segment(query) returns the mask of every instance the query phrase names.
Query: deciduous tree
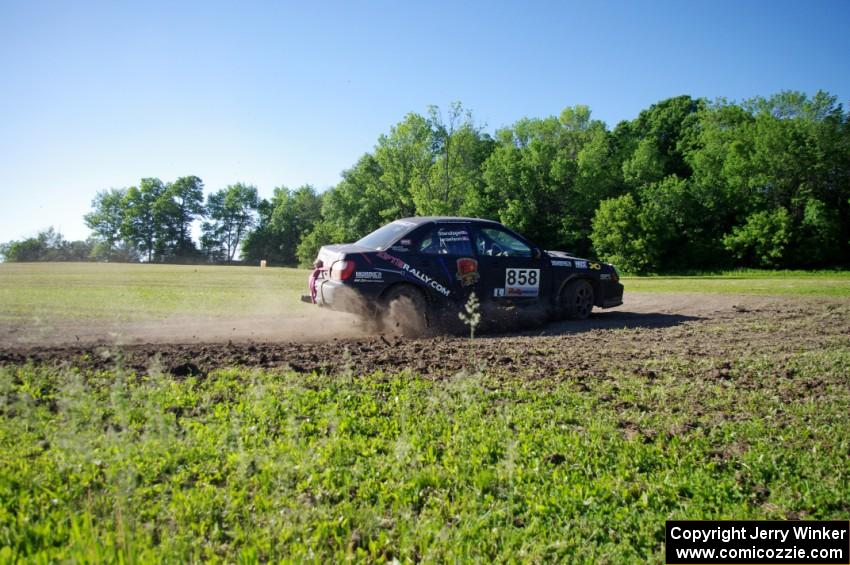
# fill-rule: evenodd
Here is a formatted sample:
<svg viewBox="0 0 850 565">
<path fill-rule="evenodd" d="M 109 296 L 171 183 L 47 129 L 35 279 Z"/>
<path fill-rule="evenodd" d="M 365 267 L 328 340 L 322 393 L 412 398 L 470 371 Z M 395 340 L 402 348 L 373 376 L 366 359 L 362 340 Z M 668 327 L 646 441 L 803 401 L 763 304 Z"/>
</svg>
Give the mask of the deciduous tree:
<svg viewBox="0 0 850 565">
<path fill-rule="evenodd" d="M 204 222 L 202 226 L 202 248 L 209 250 L 220 248 L 222 257 L 229 262 L 233 260 L 246 233 L 254 225 L 259 199 L 256 187 L 237 183 L 208 195 L 206 209 L 210 221 Z"/>
<path fill-rule="evenodd" d="M 95 250 L 96 255 L 106 261 L 112 260 L 114 251 L 121 239 L 121 233 L 125 215 L 125 201 L 127 194 L 127 189 L 111 189 L 98 193 L 92 202 L 92 211 L 84 216 L 84 220 L 87 226 L 94 232 L 97 243 Z"/>
<path fill-rule="evenodd" d="M 123 238 L 131 242 L 146 258 L 148 262 L 152 262 L 163 253 L 167 229 L 166 218 L 163 210 L 166 197 L 166 186 L 159 178 L 143 178 L 138 187 L 129 188 L 124 200 L 124 212 L 121 232 Z"/>
</svg>

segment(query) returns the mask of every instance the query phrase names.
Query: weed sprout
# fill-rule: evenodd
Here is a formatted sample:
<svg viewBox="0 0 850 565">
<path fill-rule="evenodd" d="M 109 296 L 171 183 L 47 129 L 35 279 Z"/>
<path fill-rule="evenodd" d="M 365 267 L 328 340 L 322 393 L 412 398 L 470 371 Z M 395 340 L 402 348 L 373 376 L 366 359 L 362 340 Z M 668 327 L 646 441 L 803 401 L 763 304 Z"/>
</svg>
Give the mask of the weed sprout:
<svg viewBox="0 0 850 565">
<path fill-rule="evenodd" d="M 462 322 L 470 328 L 470 339 L 474 338 L 475 331 L 480 322 L 481 317 L 480 308 L 480 304 L 475 292 L 471 292 L 469 298 L 466 303 L 463 311 L 459 313 L 459 317 Z"/>
</svg>

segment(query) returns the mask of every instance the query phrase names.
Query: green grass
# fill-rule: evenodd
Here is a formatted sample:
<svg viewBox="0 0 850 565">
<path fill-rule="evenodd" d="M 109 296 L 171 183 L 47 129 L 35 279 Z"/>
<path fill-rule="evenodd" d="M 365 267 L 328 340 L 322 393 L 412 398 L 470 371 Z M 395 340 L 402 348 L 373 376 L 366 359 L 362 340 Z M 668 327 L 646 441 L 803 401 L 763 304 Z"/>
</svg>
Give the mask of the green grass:
<svg viewBox="0 0 850 565">
<path fill-rule="evenodd" d="M 716 376 L 727 355 L 685 353 L 599 364 L 602 374 L 574 368 L 526 382 L 505 374 L 461 374 L 447 381 L 429 381 L 410 373 L 355 375 L 355 369 L 328 376 L 232 368 L 181 381 L 154 369 L 139 375 L 121 368 L 99 373 L 28 366 L 0 367 L 0 563 L 26 561 L 182 562 L 204 560 L 247 563 L 281 559 L 297 562 L 402 561 L 662 562 L 666 519 L 782 519 L 790 516 L 814 519 L 846 519 L 850 508 L 850 388 L 850 347 L 838 337 L 818 349 L 798 348 L 784 353 L 736 355 L 729 371 Z M 285 269 L 89 264 L 18 265 L 0 264 L 0 317 L 14 320 L 36 315 L 97 321 L 109 316 L 237 315 L 258 310 L 297 308 L 307 271 Z M 626 291 L 763 293 L 847 295 L 848 273 L 745 273 L 720 276 L 626 278 Z M 698 329 L 705 334 L 734 331 L 721 324 Z"/>
<path fill-rule="evenodd" d="M 125 320 L 132 319 L 153 319 L 176 316 L 233 316 L 295 310 L 309 307 L 299 302 L 299 295 L 306 290 L 307 271 L 295 269 L 222 266 L 199 266 L 77 263 L 1 263 L 0 268 L 0 320 L 44 319 L 96 320 L 106 318 Z"/>
<path fill-rule="evenodd" d="M 407 374 L 330 377 L 230 370 L 181 381 L 154 372 L 145 378 L 119 370 L 94 375 L 21 367 L 0 369 L 0 560 L 153 562 L 290 560 L 326 563 L 349 559 L 441 562 L 498 560 L 608 562 L 662 561 L 665 519 L 781 519 L 792 514 L 814 519 L 846 519 L 850 497 L 850 395 L 840 376 L 850 370 L 850 352 L 839 349 L 795 354 L 783 363 L 786 377 L 778 377 L 775 362 L 758 356 L 737 361 L 728 381 L 693 376 L 710 374 L 710 365 L 671 357 L 652 366 L 658 375 L 650 381 L 630 367 L 583 388 L 571 380 L 523 382 L 471 374 L 438 383 Z"/>
<path fill-rule="evenodd" d="M 773 271 L 743 270 L 714 274 L 679 276 L 623 276 L 622 280 L 627 292 L 732 294 L 769 295 L 829 296 L 836 297 L 850 296 L 850 271 Z"/>
</svg>

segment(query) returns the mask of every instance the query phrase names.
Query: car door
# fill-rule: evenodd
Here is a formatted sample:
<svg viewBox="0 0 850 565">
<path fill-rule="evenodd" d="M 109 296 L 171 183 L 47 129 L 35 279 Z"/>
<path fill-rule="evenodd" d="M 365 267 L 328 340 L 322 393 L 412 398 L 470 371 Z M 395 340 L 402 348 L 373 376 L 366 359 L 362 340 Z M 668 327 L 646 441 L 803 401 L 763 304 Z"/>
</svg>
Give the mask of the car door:
<svg viewBox="0 0 850 565">
<path fill-rule="evenodd" d="M 475 244 L 481 275 L 479 294 L 484 298 L 499 304 L 520 306 L 537 304 L 548 296 L 548 287 L 551 277 L 548 262 L 541 260 L 540 251 L 513 232 L 496 225 L 477 225 L 475 232 Z"/>
<path fill-rule="evenodd" d="M 437 279 L 451 293 L 445 297 L 458 302 L 465 302 L 472 287 L 479 279 L 472 241 L 473 235 L 470 222 L 437 222 L 422 230 L 415 239 L 416 262 L 428 276 Z"/>
</svg>

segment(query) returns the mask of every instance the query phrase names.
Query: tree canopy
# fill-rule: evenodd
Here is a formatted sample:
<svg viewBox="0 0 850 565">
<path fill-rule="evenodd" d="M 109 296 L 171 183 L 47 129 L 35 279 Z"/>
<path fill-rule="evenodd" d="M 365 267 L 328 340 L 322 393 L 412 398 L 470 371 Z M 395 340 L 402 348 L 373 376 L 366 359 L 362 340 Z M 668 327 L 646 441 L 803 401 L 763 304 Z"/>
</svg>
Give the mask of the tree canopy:
<svg viewBox="0 0 850 565">
<path fill-rule="evenodd" d="M 96 243 L 91 239 L 84 241 L 67 241 L 63 235 L 52 228 L 40 231 L 36 236 L 17 241 L 12 241 L 0 244 L 0 255 L 5 261 L 12 262 L 70 261 L 87 261 L 91 259 Z"/>
<path fill-rule="evenodd" d="M 340 183 L 321 193 L 308 184 L 293 190 L 280 185 L 269 199 L 259 199 L 257 188 L 239 182 L 205 195 L 202 180 L 190 175 L 166 183 L 154 177 L 141 179 L 137 186 L 98 192 L 84 221 L 92 230 L 91 257 L 101 260 L 124 260 L 138 256 L 147 261 L 232 261 L 238 258 L 281 265 L 310 264 L 323 244 L 355 240 L 395 218 L 417 215 L 466 215 L 499 220 L 546 247 L 611 261 L 630 273 L 738 267 L 811 268 L 850 265 L 850 116 L 831 94 L 788 91 L 738 102 L 698 99 L 685 95 L 662 100 L 610 129 L 584 105 L 569 106 L 556 116 L 520 119 L 490 135 L 460 103 L 406 115 L 377 139 L 375 147 L 342 172 Z M 40 238 L 6 244 L 6 260 L 27 260 Z M 200 249 L 192 239 L 192 225 L 201 222 Z"/>
</svg>

